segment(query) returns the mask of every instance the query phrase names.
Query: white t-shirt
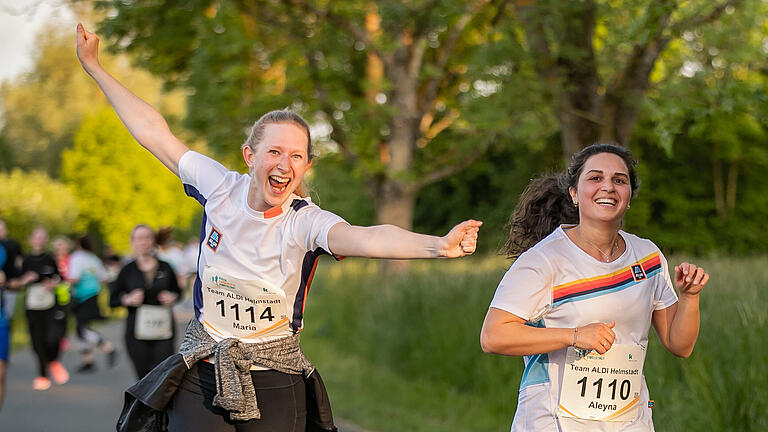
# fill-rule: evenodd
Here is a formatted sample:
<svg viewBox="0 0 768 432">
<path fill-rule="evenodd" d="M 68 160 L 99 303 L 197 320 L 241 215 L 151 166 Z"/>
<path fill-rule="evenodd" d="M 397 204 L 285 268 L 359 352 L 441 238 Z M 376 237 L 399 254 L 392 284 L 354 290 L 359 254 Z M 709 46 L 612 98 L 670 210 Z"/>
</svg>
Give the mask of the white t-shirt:
<svg viewBox="0 0 768 432">
<path fill-rule="evenodd" d="M 598 322 L 615 322 L 615 344 L 631 344 L 640 345 L 647 349 L 649 329 L 653 312 L 673 305 L 678 300 L 668 272 L 666 260 L 656 245 L 650 241 L 619 230 L 627 246 L 625 252 L 611 263 L 600 262 L 569 240 L 562 226 L 518 257 L 500 282 L 490 306 L 513 314 L 527 321 L 528 325 L 550 328 L 575 328 Z M 525 367 L 520 388 L 517 408 L 512 426 L 513 431 L 598 431 L 629 430 L 646 431 L 653 430 L 647 385 L 643 376 L 638 417 L 632 422 L 601 422 L 561 417 L 557 416 L 566 349 L 524 357 Z"/>
<path fill-rule="evenodd" d="M 98 294 L 101 288 L 101 282 L 107 279 L 108 275 L 100 259 L 92 253 L 84 250 L 77 250 L 70 255 L 68 273 L 68 278 L 77 281 L 73 288 L 73 295 L 77 301 L 83 301 Z"/>
<path fill-rule="evenodd" d="M 216 161 L 194 151 L 188 151 L 179 159 L 179 174 L 188 195 L 198 200 L 204 207 L 204 213 L 196 280 L 194 286 L 194 306 L 196 316 L 215 340 L 220 341 L 224 337 L 213 331 L 206 321 L 204 309 L 232 318 L 237 311 L 238 322 L 247 324 L 255 319 L 286 316 L 288 323 L 285 330 L 245 342 L 272 340 L 300 331 L 303 326 L 304 305 L 319 256 L 332 253 L 327 243 L 329 229 L 338 223 L 346 223 L 342 218 L 311 203 L 310 199 L 293 195 L 281 206 L 262 213 L 253 209 L 246 203 L 251 176 L 230 171 Z M 218 309 L 204 303 L 203 287 L 210 281 L 202 281 L 206 269 L 214 269 L 225 276 L 245 281 L 259 281 L 284 296 L 285 310 L 261 310 L 245 309 L 248 303 L 243 303 L 241 308 L 222 297 Z M 226 289 L 217 290 L 220 293 L 227 293 Z"/>
</svg>

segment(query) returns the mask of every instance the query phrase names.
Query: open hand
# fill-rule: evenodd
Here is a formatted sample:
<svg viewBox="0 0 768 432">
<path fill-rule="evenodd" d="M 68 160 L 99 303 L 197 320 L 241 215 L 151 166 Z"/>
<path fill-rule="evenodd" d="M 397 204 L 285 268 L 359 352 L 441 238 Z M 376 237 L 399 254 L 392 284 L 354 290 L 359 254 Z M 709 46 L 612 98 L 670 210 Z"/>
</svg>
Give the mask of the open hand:
<svg viewBox="0 0 768 432">
<path fill-rule="evenodd" d="M 680 294 L 689 295 L 698 295 L 709 280 L 709 276 L 704 270 L 704 269 L 693 264 L 684 262 L 675 267 L 674 283 Z"/>
<path fill-rule="evenodd" d="M 470 219 L 459 224 L 452 228 L 448 234 L 442 238 L 444 246 L 441 251 L 441 256 L 449 258 L 456 258 L 472 254 L 476 249 L 479 228 L 483 222 Z"/>
</svg>

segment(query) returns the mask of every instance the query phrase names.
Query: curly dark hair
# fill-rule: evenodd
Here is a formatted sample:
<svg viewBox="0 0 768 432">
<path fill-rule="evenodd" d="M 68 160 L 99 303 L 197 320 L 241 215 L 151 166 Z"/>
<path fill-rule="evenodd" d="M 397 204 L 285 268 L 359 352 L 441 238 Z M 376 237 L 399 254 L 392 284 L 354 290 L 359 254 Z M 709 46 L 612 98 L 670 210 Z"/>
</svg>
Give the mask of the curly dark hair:
<svg viewBox="0 0 768 432">
<path fill-rule="evenodd" d="M 573 205 L 569 192 L 570 187 L 576 188 L 585 163 L 591 156 L 602 153 L 611 153 L 621 157 L 628 167 L 632 197 L 636 197 L 640 182 L 636 170 L 637 162 L 628 148 L 615 144 L 595 144 L 585 148 L 572 156 L 567 171 L 532 179 L 522 194 L 519 201 L 505 227 L 509 233 L 507 241 L 499 252 L 509 258 L 514 259 L 548 235 L 562 224 L 579 224 L 579 210 Z"/>
</svg>

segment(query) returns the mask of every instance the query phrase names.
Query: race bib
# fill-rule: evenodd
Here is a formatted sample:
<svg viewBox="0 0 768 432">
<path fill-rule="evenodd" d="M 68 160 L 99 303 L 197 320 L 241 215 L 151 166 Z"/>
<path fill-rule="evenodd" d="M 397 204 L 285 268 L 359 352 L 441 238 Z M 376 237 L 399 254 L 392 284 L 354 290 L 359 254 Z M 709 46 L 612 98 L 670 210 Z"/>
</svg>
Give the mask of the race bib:
<svg viewBox="0 0 768 432">
<path fill-rule="evenodd" d="M 47 289 L 41 284 L 32 284 L 27 288 L 26 297 L 26 306 L 27 310 L 45 310 L 49 309 L 55 305 L 56 298 L 53 292 Z"/>
<path fill-rule="evenodd" d="M 142 305 L 137 308 L 136 312 L 134 332 L 137 340 L 166 340 L 171 338 L 173 334 L 173 322 L 171 309 L 169 308 L 157 305 Z"/>
<path fill-rule="evenodd" d="M 248 342 L 259 342 L 263 337 L 280 333 L 291 334 L 290 330 L 286 297 L 282 290 L 263 280 L 242 280 L 231 277 L 208 266 L 204 271 L 202 288 L 204 327 L 211 332 L 223 338 L 233 337 Z"/>
<path fill-rule="evenodd" d="M 559 404 L 559 415 L 572 418 L 602 421 L 632 421 L 638 416 L 639 399 L 642 383 L 642 374 L 645 355 L 645 350 L 642 346 L 617 344 L 612 346 L 605 354 L 568 347 Z"/>
</svg>

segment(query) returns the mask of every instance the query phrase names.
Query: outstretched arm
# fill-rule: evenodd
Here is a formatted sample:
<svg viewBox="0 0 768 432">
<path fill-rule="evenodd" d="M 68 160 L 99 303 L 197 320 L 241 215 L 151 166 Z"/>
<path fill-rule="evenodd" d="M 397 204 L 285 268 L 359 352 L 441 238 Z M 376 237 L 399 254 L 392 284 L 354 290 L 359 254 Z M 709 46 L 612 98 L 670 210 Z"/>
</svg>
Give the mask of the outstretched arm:
<svg viewBox="0 0 768 432">
<path fill-rule="evenodd" d="M 709 279 L 709 275 L 700 267 L 685 262 L 675 267 L 674 283 L 679 292 L 679 302 L 664 309 L 653 311 L 652 322 L 662 344 L 669 352 L 680 357 L 687 357 L 692 353 L 698 334 L 700 324 L 699 301 L 699 294 Z"/>
<path fill-rule="evenodd" d="M 84 70 L 94 79 L 113 107 L 120 118 L 134 138 L 164 164 L 169 169 L 178 176 L 178 160 L 189 149 L 172 134 L 165 120 L 153 107 L 142 100 L 125 87 L 101 67 L 98 60 L 98 46 L 99 38 L 94 34 L 86 31 L 81 24 L 77 24 L 77 56 Z"/>
<path fill-rule="evenodd" d="M 475 251 L 476 247 L 478 232 L 482 222 L 473 220 L 467 220 L 455 226 L 449 233 L 442 237 L 414 233 L 392 225 L 381 225 L 366 227 L 356 226 L 340 223 L 333 226 L 328 233 L 328 244 L 333 254 L 340 256 L 354 256 L 374 258 L 397 259 L 438 258 L 455 258 L 471 254 Z"/>
</svg>

